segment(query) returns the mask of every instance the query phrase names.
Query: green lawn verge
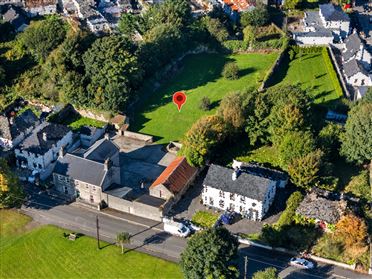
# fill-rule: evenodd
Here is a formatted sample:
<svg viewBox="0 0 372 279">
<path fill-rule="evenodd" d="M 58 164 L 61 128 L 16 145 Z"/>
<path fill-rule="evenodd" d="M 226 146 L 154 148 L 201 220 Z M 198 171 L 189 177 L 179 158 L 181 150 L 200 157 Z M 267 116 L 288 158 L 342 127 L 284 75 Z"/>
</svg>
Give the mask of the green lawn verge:
<svg viewBox="0 0 372 279">
<path fill-rule="evenodd" d="M 275 52 L 270 54 L 260 54 L 256 53 L 244 54 L 236 54 L 227 56 L 222 54 L 205 54 L 191 55 L 184 58 L 182 68 L 176 75 L 153 92 L 149 84 L 146 84 L 140 93 L 143 97 L 135 110 L 134 116 L 131 120 L 130 130 L 155 136 L 158 143 L 167 143 L 172 140 L 180 140 L 185 133 L 192 125 L 197 120 L 203 115 L 214 114 L 223 96 L 230 92 L 237 91 L 253 86 L 258 87 L 266 72 L 274 62 L 279 53 Z M 240 78 L 237 80 L 227 80 L 221 76 L 221 72 L 225 63 L 231 61 L 236 61 L 240 69 Z M 180 113 L 172 102 L 172 94 L 177 91 L 185 91 L 187 95 L 187 101 Z M 201 100 L 204 96 L 210 98 L 213 108 L 209 111 L 204 111 L 199 108 Z"/>
<path fill-rule="evenodd" d="M 69 240 L 62 235 L 68 231 L 52 226 L 44 226 L 19 235 L 13 235 L 14 231 L 19 231 L 29 219 L 22 215 L 5 212 L 1 210 L 0 215 L 2 222 L 2 227 L 0 246 L 0 256 L 1 260 L 0 269 L 0 278 L 173 278 L 182 278 L 182 274 L 178 265 L 158 258 L 134 251 L 129 251 L 122 255 L 120 248 L 107 243 L 101 242 L 103 249 L 97 251 L 96 240 L 87 236 L 83 236 L 74 241 Z M 8 240 L 13 238 L 10 244 Z M 7 228 L 4 232 L 3 228 Z"/>
<path fill-rule="evenodd" d="M 275 147 L 271 146 L 264 146 L 257 149 L 253 150 L 248 153 L 248 155 L 244 156 L 237 157 L 236 160 L 246 162 L 256 162 L 264 164 L 268 164 L 274 167 L 281 167 L 280 157 L 278 151 Z"/>
<path fill-rule="evenodd" d="M 278 71 L 272 76 L 271 85 L 284 84 L 289 84 L 291 85 L 296 84 L 300 85 L 303 89 L 308 90 L 309 94 L 314 98 L 314 103 L 328 106 L 332 106 L 337 103 L 339 99 L 343 97 L 341 86 L 326 49 L 324 49 L 318 53 L 313 53 L 298 55 L 291 61 L 287 61 L 290 59 L 284 59 Z"/>
<path fill-rule="evenodd" d="M 211 228 L 216 222 L 219 217 L 219 215 L 206 211 L 198 211 L 193 215 L 192 220 L 192 222 L 196 225 L 205 228 Z"/>
<path fill-rule="evenodd" d="M 29 217 L 25 215 L 21 214 L 14 210 L 2 209 L 0 211 L 0 235 L 1 239 L 8 237 L 11 237 L 15 235 L 21 234 L 24 230 L 25 225 L 31 221 L 32 219 Z"/>
</svg>

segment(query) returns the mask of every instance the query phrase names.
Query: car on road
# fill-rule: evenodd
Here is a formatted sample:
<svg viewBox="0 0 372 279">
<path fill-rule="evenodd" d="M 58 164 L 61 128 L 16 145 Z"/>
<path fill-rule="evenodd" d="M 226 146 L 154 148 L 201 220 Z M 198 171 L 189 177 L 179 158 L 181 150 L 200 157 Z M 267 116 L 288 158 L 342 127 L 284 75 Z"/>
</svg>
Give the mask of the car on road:
<svg viewBox="0 0 372 279">
<path fill-rule="evenodd" d="M 173 235 L 179 236 L 182 237 L 186 237 L 190 235 L 191 233 L 191 231 L 189 227 L 185 225 L 181 222 L 178 222 L 171 219 L 165 218 L 163 219 L 164 225 L 164 231 L 165 231 Z"/>
<path fill-rule="evenodd" d="M 308 260 L 303 258 L 298 258 L 294 257 L 290 259 L 290 263 L 291 265 L 306 269 L 311 269 L 315 267 L 313 262 L 312 262 Z"/>
</svg>

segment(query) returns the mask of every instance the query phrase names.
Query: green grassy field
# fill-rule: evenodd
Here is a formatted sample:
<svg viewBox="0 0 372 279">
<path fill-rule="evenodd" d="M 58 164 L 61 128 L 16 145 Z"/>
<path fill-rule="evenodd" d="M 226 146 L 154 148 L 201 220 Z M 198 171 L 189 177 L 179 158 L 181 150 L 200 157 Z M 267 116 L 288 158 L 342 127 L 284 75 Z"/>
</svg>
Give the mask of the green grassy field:
<svg viewBox="0 0 372 279">
<path fill-rule="evenodd" d="M 22 229 L 30 220 L 25 216 L 6 210 L 0 210 L 1 223 L 0 242 L 0 278 L 122 278 L 182 278 L 182 274 L 178 265 L 132 250 L 122 255 L 119 247 L 110 245 L 98 251 L 96 247 L 96 239 L 84 236 L 72 242 L 62 235 L 66 231 L 53 226 L 43 226 L 27 232 Z"/>
<path fill-rule="evenodd" d="M 265 54 L 254 54 L 239 54 L 227 56 L 220 54 L 208 54 L 192 55 L 185 58 L 183 62 L 183 68 L 178 74 L 154 92 L 143 92 L 143 98 L 137 108 L 134 116 L 131 120 L 130 130 L 139 132 L 155 136 L 159 143 L 167 143 L 172 140 L 180 140 L 185 133 L 197 119 L 206 114 L 213 114 L 217 108 L 222 97 L 230 92 L 241 90 L 248 87 L 254 86 L 258 87 L 260 81 L 277 57 L 277 53 Z M 236 61 L 240 69 L 240 78 L 237 80 L 226 80 L 220 75 L 224 64 L 229 61 Z M 187 101 L 180 113 L 172 102 L 172 94 L 177 91 L 185 91 L 187 95 Z M 209 97 L 211 101 L 213 109 L 209 111 L 204 111 L 199 108 L 201 100 L 205 96 Z M 146 91 L 147 87 L 145 86 L 142 91 Z"/>
<path fill-rule="evenodd" d="M 307 89 L 310 95 L 314 98 L 314 103 L 319 104 L 332 105 L 334 102 L 343 97 L 336 90 L 335 82 L 339 80 L 333 81 L 330 76 L 329 70 L 326 65 L 321 53 L 318 54 L 305 54 L 301 57 L 296 58 L 289 62 L 283 61 L 282 66 L 274 75 L 271 83 L 272 85 L 283 84 L 289 84 L 293 85 L 296 84 L 300 85 L 303 89 Z"/>
</svg>

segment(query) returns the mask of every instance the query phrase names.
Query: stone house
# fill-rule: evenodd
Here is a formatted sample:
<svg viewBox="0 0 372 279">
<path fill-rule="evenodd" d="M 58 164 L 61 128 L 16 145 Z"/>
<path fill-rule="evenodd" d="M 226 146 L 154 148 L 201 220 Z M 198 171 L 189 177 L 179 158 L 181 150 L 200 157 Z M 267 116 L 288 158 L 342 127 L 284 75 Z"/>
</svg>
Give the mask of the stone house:
<svg viewBox="0 0 372 279">
<path fill-rule="evenodd" d="M 39 124 L 39 120 L 35 114 L 29 109 L 28 109 L 19 115 L 15 116 L 12 115 L 8 117 L 0 115 L 0 146 L 6 150 L 12 149 L 18 145 L 26 136 L 30 134 L 35 127 Z"/>
<path fill-rule="evenodd" d="M 353 59 L 350 60 L 350 61 L 343 64 L 343 72 L 347 83 L 353 86 L 372 86 L 372 80 L 371 76 L 368 72 L 363 66 L 360 61 Z"/>
<path fill-rule="evenodd" d="M 324 27 L 333 30 L 338 33 L 341 38 L 345 38 L 349 35 L 350 31 L 350 19 L 348 15 L 344 12 L 342 10 L 340 6 L 336 6 L 332 4 L 322 4 L 320 5 L 319 6 L 319 15 Z"/>
<path fill-rule="evenodd" d="M 234 170 L 224 167 L 212 164 L 209 169 L 203 183 L 202 201 L 204 205 L 222 210 L 227 210 L 236 212 L 241 214 L 242 216 L 255 221 L 262 220 L 267 213 L 274 200 L 277 188 L 281 183 L 277 180 L 250 173 L 238 168 Z"/>
<path fill-rule="evenodd" d="M 152 184 L 149 189 L 150 195 L 156 197 L 168 200 L 172 199 L 174 203 L 178 201 L 187 190 L 189 186 L 192 182 L 197 174 L 198 169 L 189 165 L 185 157 L 178 157 L 173 161 L 168 166 L 161 174 Z"/>
<path fill-rule="evenodd" d="M 15 153 L 17 166 L 40 174 L 40 178 L 43 179 L 47 178 L 51 173 L 58 156 L 59 150 L 62 148 L 67 148 L 71 145 L 73 140 L 72 135 L 73 137 L 72 131 L 66 126 L 58 124 L 46 122 L 44 122 L 36 127 L 29 136 L 24 139 L 15 149 Z"/>
<path fill-rule="evenodd" d="M 120 184 L 119 153 L 119 148 L 112 142 L 105 137 L 95 143 L 80 156 L 75 154 L 60 152 L 53 174 L 53 180 L 56 190 L 68 196 L 72 199 L 77 198 L 81 201 L 90 204 L 99 208 L 102 201 L 105 200 L 103 192 L 114 184 Z"/>
</svg>

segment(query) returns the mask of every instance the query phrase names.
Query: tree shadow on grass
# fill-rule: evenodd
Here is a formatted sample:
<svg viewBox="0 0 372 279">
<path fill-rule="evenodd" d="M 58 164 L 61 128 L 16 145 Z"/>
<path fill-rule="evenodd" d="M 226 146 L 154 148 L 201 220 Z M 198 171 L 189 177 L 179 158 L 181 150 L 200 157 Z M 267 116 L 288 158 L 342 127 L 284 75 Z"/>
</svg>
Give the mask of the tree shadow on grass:
<svg viewBox="0 0 372 279">
<path fill-rule="evenodd" d="M 267 82 L 267 87 L 270 87 L 278 84 L 282 82 L 286 76 L 288 72 L 290 60 L 288 53 L 286 51 L 278 69 L 273 74 L 269 79 Z"/>
</svg>

